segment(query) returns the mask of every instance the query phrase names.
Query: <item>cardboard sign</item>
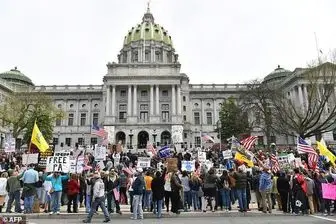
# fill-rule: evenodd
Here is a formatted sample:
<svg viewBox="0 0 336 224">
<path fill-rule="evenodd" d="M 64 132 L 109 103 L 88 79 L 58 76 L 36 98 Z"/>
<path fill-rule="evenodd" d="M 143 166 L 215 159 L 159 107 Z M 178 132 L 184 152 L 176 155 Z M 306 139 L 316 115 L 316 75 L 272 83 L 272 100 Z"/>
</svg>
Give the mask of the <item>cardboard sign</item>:
<svg viewBox="0 0 336 224">
<path fill-rule="evenodd" d="M 226 150 L 222 152 L 224 160 L 225 159 L 229 159 L 233 158 L 232 154 L 232 150 Z"/>
<path fill-rule="evenodd" d="M 51 156 L 47 158 L 46 172 L 59 172 L 68 173 L 70 170 L 70 160 L 69 156 Z"/>
<path fill-rule="evenodd" d="M 147 157 L 139 157 L 138 160 L 137 167 L 146 168 L 151 167 L 151 159 Z"/>
<path fill-rule="evenodd" d="M 198 152 L 198 159 L 200 163 L 202 163 L 206 161 L 206 152 Z"/>
<path fill-rule="evenodd" d="M 168 158 L 166 159 L 167 163 L 167 172 L 171 172 L 175 169 L 178 169 L 177 165 L 178 161 L 178 159 L 176 158 Z"/>
<path fill-rule="evenodd" d="M 23 165 L 36 164 L 38 163 L 38 160 L 39 154 L 37 153 L 33 154 L 23 154 L 22 157 L 22 163 Z"/>
<path fill-rule="evenodd" d="M 106 148 L 105 146 L 101 146 L 95 145 L 94 155 L 95 159 L 95 161 L 102 161 L 100 160 L 105 161 L 106 159 Z"/>
<path fill-rule="evenodd" d="M 182 171 L 193 172 L 195 169 L 195 161 L 182 161 L 181 165 L 181 169 Z"/>
<path fill-rule="evenodd" d="M 327 199 L 336 200 L 336 185 L 330 184 L 322 183 L 322 195 L 324 199 Z"/>
</svg>

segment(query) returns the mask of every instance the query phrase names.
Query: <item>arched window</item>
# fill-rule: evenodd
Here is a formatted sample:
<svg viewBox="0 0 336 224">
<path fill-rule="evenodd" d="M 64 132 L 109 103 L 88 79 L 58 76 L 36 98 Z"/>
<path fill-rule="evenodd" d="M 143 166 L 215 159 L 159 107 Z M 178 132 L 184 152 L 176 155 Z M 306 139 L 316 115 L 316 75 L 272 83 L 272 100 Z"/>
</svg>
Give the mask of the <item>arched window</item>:
<svg viewBox="0 0 336 224">
<path fill-rule="evenodd" d="M 155 53 L 155 61 L 158 62 L 162 62 L 162 54 L 161 50 L 157 50 Z"/>
</svg>

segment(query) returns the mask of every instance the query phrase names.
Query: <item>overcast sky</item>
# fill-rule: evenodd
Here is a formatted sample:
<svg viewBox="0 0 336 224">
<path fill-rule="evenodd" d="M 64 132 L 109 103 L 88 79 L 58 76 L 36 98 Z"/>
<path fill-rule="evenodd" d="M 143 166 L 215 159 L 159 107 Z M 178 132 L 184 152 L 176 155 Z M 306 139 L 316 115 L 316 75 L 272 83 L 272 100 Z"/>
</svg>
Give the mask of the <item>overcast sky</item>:
<svg viewBox="0 0 336 224">
<path fill-rule="evenodd" d="M 317 35 L 319 48 L 325 53 L 335 49 L 336 26 L 336 0 L 236 0 L 152 0 L 151 9 L 157 23 L 163 26 L 171 35 L 182 66 L 181 71 L 189 75 L 191 83 L 237 83 L 263 77 L 275 69 L 278 64 L 285 68 L 292 70 L 296 67 L 303 67 L 317 56 L 314 31 Z M 122 47 L 124 37 L 130 28 L 140 22 L 146 9 L 146 0 L 0 0 L 0 71 L 6 71 L 16 66 L 37 85 L 72 84 L 102 84 L 102 79 L 106 72 L 106 63 L 117 60 L 117 55 Z"/>
</svg>

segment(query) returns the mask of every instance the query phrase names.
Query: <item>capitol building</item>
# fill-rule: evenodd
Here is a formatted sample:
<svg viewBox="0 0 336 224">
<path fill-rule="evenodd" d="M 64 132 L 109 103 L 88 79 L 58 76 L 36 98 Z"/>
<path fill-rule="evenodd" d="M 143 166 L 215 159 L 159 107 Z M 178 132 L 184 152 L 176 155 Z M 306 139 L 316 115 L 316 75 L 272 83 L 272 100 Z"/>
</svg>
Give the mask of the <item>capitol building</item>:
<svg viewBox="0 0 336 224">
<path fill-rule="evenodd" d="M 166 29 L 157 23 L 149 9 L 144 15 L 141 22 L 130 29 L 124 38 L 123 45 L 118 55 L 118 62 L 107 62 L 107 72 L 101 85 L 51 85 L 35 86 L 31 80 L 16 68 L 0 74 L 0 103 L 13 92 L 18 91 L 20 86 L 27 86 L 38 92 L 44 92 L 52 98 L 56 107 L 61 109 L 66 113 L 65 120 L 56 120 L 54 130 L 54 142 L 56 146 L 74 147 L 76 143 L 83 145 L 100 143 L 100 139 L 91 134 L 91 125 L 96 124 L 106 129 L 110 143 L 122 142 L 127 149 L 141 149 L 146 148 L 147 141 L 160 145 L 177 143 L 178 147 L 189 148 L 201 145 L 201 133 L 205 133 L 219 142 L 218 135 L 216 129 L 222 102 L 231 97 L 237 99 L 242 92 L 246 90 L 246 84 L 190 84 L 188 75 L 180 72 L 181 65 L 171 37 Z M 264 82 L 274 82 L 285 86 L 288 91 L 302 103 L 304 102 L 305 86 L 293 74 L 300 70 L 289 71 L 279 67 L 264 78 Z M 295 144 L 295 139 L 282 136 L 272 136 L 272 141 L 282 145 Z M 267 140 L 262 131 L 256 129 L 252 134 L 258 136 L 259 144 L 266 144 Z M 0 127 L 1 139 L 2 144 L 9 130 L 4 127 Z M 326 138 L 333 138 L 330 134 Z M 294 77 L 292 81 L 290 77 Z"/>
</svg>

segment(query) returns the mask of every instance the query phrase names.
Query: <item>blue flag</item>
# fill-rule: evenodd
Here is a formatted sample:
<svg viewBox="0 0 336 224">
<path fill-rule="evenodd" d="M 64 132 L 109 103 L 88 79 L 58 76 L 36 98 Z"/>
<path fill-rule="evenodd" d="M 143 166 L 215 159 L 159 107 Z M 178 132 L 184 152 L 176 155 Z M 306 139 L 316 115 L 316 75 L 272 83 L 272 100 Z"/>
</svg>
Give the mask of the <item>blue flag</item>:
<svg viewBox="0 0 336 224">
<path fill-rule="evenodd" d="M 167 158 L 171 156 L 170 147 L 168 146 L 164 146 L 159 150 L 159 154 L 160 158 Z"/>
</svg>

